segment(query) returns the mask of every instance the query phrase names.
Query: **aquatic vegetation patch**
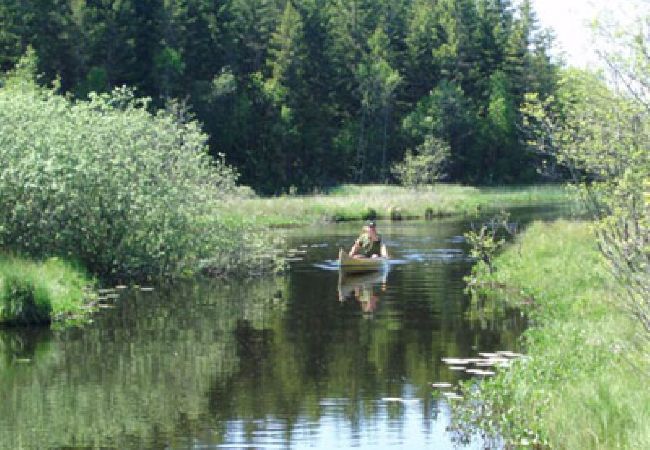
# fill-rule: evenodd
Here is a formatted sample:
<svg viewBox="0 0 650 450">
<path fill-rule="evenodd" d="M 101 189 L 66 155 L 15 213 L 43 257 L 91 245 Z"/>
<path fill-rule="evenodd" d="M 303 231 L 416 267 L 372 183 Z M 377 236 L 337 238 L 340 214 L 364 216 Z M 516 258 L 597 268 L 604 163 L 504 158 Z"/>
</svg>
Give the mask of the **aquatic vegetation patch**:
<svg viewBox="0 0 650 450">
<path fill-rule="evenodd" d="M 61 260 L 57 258 L 51 258 L 44 261 L 33 261 L 17 257 L 0 255 L 0 324 L 11 325 L 45 325 L 55 320 L 84 314 L 84 305 L 95 295 L 91 289 L 95 281 L 81 269 L 73 264 Z"/>
</svg>

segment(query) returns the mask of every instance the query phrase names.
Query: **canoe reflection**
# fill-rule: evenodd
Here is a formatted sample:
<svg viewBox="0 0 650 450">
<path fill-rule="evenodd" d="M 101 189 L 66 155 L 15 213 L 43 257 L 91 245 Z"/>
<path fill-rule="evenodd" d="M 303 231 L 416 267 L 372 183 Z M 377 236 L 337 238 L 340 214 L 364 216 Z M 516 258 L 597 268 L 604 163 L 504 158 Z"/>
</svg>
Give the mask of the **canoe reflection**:
<svg viewBox="0 0 650 450">
<path fill-rule="evenodd" d="M 365 313 L 373 313 L 378 306 L 379 299 L 382 293 L 386 291 L 388 271 L 360 274 L 347 274 L 342 271 L 339 272 L 338 291 L 339 301 L 355 300 L 359 302 L 361 310 Z"/>
</svg>

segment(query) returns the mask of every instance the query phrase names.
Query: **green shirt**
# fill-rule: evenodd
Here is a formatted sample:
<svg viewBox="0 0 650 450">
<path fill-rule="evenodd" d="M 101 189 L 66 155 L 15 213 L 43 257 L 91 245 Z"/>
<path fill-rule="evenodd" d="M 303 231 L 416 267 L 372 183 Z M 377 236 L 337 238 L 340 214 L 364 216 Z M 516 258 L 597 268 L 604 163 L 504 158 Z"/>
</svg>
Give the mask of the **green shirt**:
<svg viewBox="0 0 650 450">
<path fill-rule="evenodd" d="M 371 237 L 366 233 L 362 233 L 357 240 L 359 247 L 359 254 L 369 257 L 376 254 L 376 255 L 381 256 L 381 237 L 378 236 L 378 238 L 376 241 L 372 241 Z"/>
</svg>

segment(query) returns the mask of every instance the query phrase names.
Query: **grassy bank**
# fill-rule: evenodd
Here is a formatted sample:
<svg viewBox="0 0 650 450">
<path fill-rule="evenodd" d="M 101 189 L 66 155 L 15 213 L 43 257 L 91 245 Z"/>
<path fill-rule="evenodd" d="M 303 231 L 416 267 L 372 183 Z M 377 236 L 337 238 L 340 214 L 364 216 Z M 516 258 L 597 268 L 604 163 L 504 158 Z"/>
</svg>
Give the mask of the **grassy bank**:
<svg viewBox="0 0 650 450">
<path fill-rule="evenodd" d="M 569 197 L 564 187 L 557 185 L 545 185 L 521 187 L 493 188 L 479 188 L 440 184 L 416 190 L 397 186 L 379 185 L 345 185 L 335 189 L 326 194 L 303 196 L 287 196 L 239 200 L 233 206 L 234 210 L 252 218 L 260 225 L 281 226 L 303 225 L 323 221 L 337 221 L 360 220 L 369 218 L 386 219 L 398 219 L 436 217 L 473 213 L 482 208 L 507 208 L 526 205 L 559 204 L 568 202 Z"/>
<path fill-rule="evenodd" d="M 74 265 L 56 258 L 51 258 L 41 262 L 32 261 L 17 257 L 0 255 L 0 324 L 9 325 L 24 325 L 47 324 L 56 319 L 73 317 L 83 315 L 86 310 L 83 305 L 89 301 L 88 287 L 92 286 L 94 282 L 84 271 Z"/>
<path fill-rule="evenodd" d="M 533 326 L 524 334 L 524 345 L 528 358 L 518 361 L 512 368 L 499 372 L 495 378 L 482 381 L 478 390 L 466 386 L 465 393 L 468 399 L 457 409 L 458 417 L 488 431 L 500 433 L 516 447 L 544 447 L 572 449 L 627 449 L 650 448 L 650 393 L 647 388 L 650 371 L 648 344 L 641 337 L 641 327 L 619 308 L 619 289 L 608 274 L 588 224 L 559 221 L 552 224 L 536 223 L 496 260 L 497 271 L 492 275 L 483 274 L 478 277 L 481 282 L 495 282 L 505 287 L 499 295 L 506 296 L 508 301 L 526 303 Z"/>
</svg>

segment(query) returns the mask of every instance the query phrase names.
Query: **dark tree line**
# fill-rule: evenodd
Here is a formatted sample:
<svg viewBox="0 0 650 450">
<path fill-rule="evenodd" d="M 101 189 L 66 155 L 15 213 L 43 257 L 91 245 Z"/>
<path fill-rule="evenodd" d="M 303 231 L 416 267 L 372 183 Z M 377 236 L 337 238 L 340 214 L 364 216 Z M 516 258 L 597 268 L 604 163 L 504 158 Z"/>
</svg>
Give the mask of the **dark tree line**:
<svg viewBox="0 0 650 450">
<path fill-rule="evenodd" d="M 78 97 L 127 84 L 162 108 L 170 98 L 186 101 L 190 111 L 204 124 L 215 157 L 220 153 L 241 172 L 241 181 L 264 193 L 282 192 L 293 186 L 301 191 L 345 181 L 366 182 L 388 180 L 390 165 L 429 138 L 445 140 L 451 149 L 445 172 L 450 180 L 472 183 L 500 183 L 533 181 L 538 177 L 536 156 L 526 147 L 519 107 L 526 92 L 536 92 L 543 99 L 556 89 L 556 68 L 547 56 L 552 39 L 540 29 L 528 0 L 515 7 L 511 0 L 30 0 L 3 0 L 0 6 L 0 69 L 9 70 L 30 45 L 36 50 L 43 83 L 59 77 L 62 90 Z"/>
</svg>

